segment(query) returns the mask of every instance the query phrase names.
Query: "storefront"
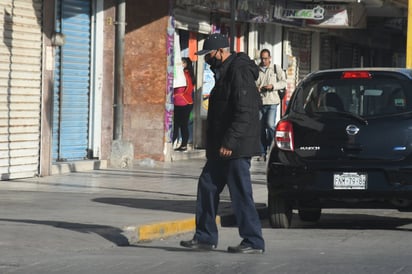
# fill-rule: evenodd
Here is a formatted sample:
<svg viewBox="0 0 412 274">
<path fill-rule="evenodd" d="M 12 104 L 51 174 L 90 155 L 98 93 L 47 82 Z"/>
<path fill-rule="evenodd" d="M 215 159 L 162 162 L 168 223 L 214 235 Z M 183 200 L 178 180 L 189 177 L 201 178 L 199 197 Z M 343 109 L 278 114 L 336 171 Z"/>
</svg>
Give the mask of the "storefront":
<svg viewBox="0 0 412 274">
<path fill-rule="evenodd" d="M 0 86 L 0 168 L 1 180 L 29 177 L 33 177 L 38 173 L 40 144 L 41 95 L 42 63 L 42 1 L 9 0 L 1 2 L 0 6 L 2 13 L 0 20 L 3 27 L 2 34 L 2 42 L 0 46 L 0 56 L 1 60 L 0 73 L 2 80 Z"/>
<path fill-rule="evenodd" d="M 0 171 L 2 180 L 51 175 L 54 163 L 75 161 L 87 159 L 107 158 L 107 152 L 103 152 L 101 141 L 108 137 L 102 133 L 102 119 L 110 115 L 110 111 L 103 111 L 103 105 L 112 106 L 111 95 L 106 103 L 102 101 L 102 91 L 108 87 L 103 84 L 103 12 L 104 1 L 46 0 L 11 0 L 0 3 L 3 14 L 0 19 L 4 28 L 0 54 L 2 61 L 0 72 L 3 79 L 0 89 L 2 104 L 0 111 Z M 108 68 L 106 73 L 110 76 L 112 71 Z M 112 85 L 108 91 L 112 94 Z M 109 132 L 110 140 L 113 135 Z"/>
<path fill-rule="evenodd" d="M 55 82 L 54 87 L 53 106 L 53 133 L 52 158 L 54 162 L 61 161 L 83 160 L 88 158 L 88 153 L 90 98 L 91 54 L 91 11 L 92 5 L 91 1 L 79 1 L 62 0 L 57 7 L 56 15 L 56 32 L 64 36 L 64 42 L 61 46 L 56 47 L 54 76 Z"/>
<path fill-rule="evenodd" d="M 49 80 L 53 82 L 52 93 L 51 123 L 50 127 L 51 135 L 51 143 L 49 147 L 44 147 L 42 153 L 46 154 L 51 151 L 51 164 L 68 163 L 74 161 L 101 159 L 103 154 L 102 141 L 108 136 L 102 136 L 102 121 L 110 116 L 110 111 L 103 109 L 103 104 L 113 104 L 108 101 L 103 103 L 103 68 L 104 60 L 103 51 L 104 47 L 103 22 L 104 0 L 96 0 L 81 1 L 73 0 L 58 0 L 55 5 L 52 45 L 46 49 L 52 52 L 52 63 L 51 75 Z M 113 87 L 109 87 L 111 94 Z M 110 59 L 110 54 L 105 56 Z M 111 96 L 106 99 L 112 100 Z"/>
</svg>

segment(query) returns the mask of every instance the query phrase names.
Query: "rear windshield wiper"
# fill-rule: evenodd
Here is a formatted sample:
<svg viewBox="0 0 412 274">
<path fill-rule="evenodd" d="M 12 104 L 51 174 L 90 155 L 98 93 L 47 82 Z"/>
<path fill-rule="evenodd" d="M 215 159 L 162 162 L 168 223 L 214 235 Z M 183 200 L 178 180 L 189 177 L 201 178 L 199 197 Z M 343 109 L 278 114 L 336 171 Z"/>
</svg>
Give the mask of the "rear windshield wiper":
<svg viewBox="0 0 412 274">
<path fill-rule="evenodd" d="M 343 112 L 339 111 L 336 113 L 338 113 L 345 116 L 353 118 L 362 123 L 365 125 L 368 125 L 368 121 L 359 115 L 349 112 Z"/>
<path fill-rule="evenodd" d="M 317 114 L 326 113 L 333 113 L 341 115 L 347 117 L 352 118 L 356 120 L 365 125 L 368 125 L 368 121 L 362 117 L 356 114 L 350 112 L 340 111 L 327 111 L 323 112 L 316 112 Z"/>
</svg>

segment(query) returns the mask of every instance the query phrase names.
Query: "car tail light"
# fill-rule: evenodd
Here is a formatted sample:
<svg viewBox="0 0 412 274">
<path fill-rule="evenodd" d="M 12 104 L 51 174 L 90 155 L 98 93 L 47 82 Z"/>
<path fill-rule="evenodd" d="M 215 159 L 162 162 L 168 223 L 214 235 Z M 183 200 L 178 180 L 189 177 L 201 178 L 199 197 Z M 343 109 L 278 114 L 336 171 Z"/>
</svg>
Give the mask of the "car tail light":
<svg viewBox="0 0 412 274">
<path fill-rule="evenodd" d="M 276 144 L 279 149 L 293 151 L 294 149 L 294 143 L 293 126 L 291 122 L 289 121 L 280 121 L 277 126 L 276 128 L 276 132 L 275 137 Z"/>
<path fill-rule="evenodd" d="M 370 79 L 372 78 L 371 74 L 367 71 L 344 71 L 342 75 L 342 79 Z"/>
</svg>

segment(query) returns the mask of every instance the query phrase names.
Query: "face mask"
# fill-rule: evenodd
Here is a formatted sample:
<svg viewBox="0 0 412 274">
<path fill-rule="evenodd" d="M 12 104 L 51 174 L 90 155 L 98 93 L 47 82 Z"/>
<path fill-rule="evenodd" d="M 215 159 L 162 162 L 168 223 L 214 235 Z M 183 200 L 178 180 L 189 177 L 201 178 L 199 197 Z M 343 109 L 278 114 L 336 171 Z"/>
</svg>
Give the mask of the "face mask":
<svg viewBox="0 0 412 274">
<path fill-rule="evenodd" d="M 222 63 L 222 61 L 217 59 L 215 58 L 217 57 L 212 57 L 214 58 L 210 58 L 207 62 L 211 67 L 212 68 L 217 68 L 221 67 Z"/>
<path fill-rule="evenodd" d="M 206 62 L 210 65 L 212 69 L 220 68 L 222 65 L 222 60 L 217 59 L 215 54 L 215 56 L 212 58 L 208 58 Z"/>
</svg>

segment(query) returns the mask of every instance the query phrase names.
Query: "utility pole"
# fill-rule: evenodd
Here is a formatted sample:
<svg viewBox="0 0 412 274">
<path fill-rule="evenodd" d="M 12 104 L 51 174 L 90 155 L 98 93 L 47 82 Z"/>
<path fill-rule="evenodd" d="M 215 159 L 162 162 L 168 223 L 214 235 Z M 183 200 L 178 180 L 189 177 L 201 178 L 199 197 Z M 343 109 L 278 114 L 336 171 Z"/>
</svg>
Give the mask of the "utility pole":
<svg viewBox="0 0 412 274">
<path fill-rule="evenodd" d="M 114 98 L 114 129 L 113 140 L 121 140 L 123 135 L 123 94 L 124 78 L 123 67 L 124 49 L 124 45 L 126 18 L 125 11 L 126 13 L 126 5 L 125 0 L 118 0 L 116 10 L 116 20 L 115 24 L 116 28 L 115 45 L 115 75 Z"/>
<path fill-rule="evenodd" d="M 236 37 L 236 32 L 235 28 L 236 28 L 235 22 L 236 10 L 236 0 L 231 0 L 230 3 L 230 17 L 231 15 L 230 22 L 230 50 L 233 51 L 234 51 L 235 47 Z M 412 0 L 408 0 L 411 1 L 412 1 Z"/>
<path fill-rule="evenodd" d="M 412 68 L 412 0 L 408 0 L 408 4 L 407 21 L 407 34 L 406 53 L 406 68 Z"/>
<path fill-rule="evenodd" d="M 129 141 L 123 140 L 123 121 L 124 117 L 123 113 L 124 109 L 123 100 L 124 74 L 124 70 L 123 66 L 124 62 L 124 43 L 125 37 L 126 15 L 126 0 L 117 0 L 116 13 L 116 20 L 115 24 L 116 28 L 115 35 L 115 63 L 114 68 L 115 72 L 114 99 L 113 137 L 112 148 L 110 159 L 110 166 L 118 168 L 128 168 L 133 165 L 134 155 L 134 149 L 133 144 Z"/>
</svg>

